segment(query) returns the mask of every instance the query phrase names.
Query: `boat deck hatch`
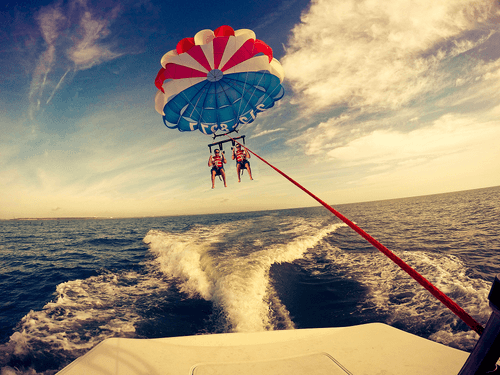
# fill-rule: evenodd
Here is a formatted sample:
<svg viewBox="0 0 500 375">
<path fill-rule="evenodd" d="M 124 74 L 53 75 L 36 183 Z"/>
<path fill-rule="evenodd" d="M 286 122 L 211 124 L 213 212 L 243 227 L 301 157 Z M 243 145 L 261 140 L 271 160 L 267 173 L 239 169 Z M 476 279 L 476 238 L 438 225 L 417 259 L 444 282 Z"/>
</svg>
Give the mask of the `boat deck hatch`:
<svg viewBox="0 0 500 375">
<path fill-rule="evenodd" d="M 325 375 L 345 375 L 351 373 L 327 353 L 314 353 L 312 354 L 272 360 L 243 362 L 213 363 L 204 363 L 195 365 L 191 373 L 193 375 L 232 375 L 236 374 L 243 375 Z"/>
</svg>

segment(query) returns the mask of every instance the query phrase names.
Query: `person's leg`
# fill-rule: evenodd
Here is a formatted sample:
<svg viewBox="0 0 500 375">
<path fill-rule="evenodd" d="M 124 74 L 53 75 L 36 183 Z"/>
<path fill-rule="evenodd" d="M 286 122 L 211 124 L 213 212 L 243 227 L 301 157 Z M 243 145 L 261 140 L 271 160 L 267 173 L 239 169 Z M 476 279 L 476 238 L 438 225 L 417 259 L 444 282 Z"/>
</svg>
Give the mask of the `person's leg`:
<svg viewBox="0 0 500 375">
<path fill-rule="evenodd" d="M 221 169 L 221 173 L 223 180 L 225 188 L 226 186 L 227 188 L 226 179 L 225 170 L 223 169 Z"/>
<path fill-rule="evenodd" d="M 238 182 L 241 182 L 240 171 L 241 168 L 240 163 L 237 163 L 236 167 L 238 179 Z"/>
<path fill-rule="evenodd" d="M 246 167 L 246 168 L 248 172 L 250 180 L 253 180 L 251 172 L 251 170 L 249 162 L 248 161 L 245 163 Z"/>
<path fill-rule="evenodd" d="M 214 188 L 215 177 L 216 173 L 214 169 L 212 169 L 211 173 L 212 189 Z"/>
</svg>

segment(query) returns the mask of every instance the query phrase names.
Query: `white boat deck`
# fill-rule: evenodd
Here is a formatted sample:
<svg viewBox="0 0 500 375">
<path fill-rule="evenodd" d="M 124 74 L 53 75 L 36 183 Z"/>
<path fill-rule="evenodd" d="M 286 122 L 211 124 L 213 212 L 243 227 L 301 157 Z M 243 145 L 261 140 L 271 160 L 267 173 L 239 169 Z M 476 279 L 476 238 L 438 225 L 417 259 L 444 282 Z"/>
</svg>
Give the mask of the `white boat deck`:
<svg viewBox="0 0 500 375">
<path fill-rule="evenodd" d="M 135 339 L 113 338 L 106 340 L 59 372 L 58 375 L 161 375 L 175 374 L 196 375 L 317 375 L 321 374 L 340 375 L 351 374 L 382 375 L 457 375 L 468 357 L 469 353 L 427 340 L 381 323 L 373 323 L 351 327 L 270 331 L 250 333 L 232 333 L 153 339 Z"/>
</svg>

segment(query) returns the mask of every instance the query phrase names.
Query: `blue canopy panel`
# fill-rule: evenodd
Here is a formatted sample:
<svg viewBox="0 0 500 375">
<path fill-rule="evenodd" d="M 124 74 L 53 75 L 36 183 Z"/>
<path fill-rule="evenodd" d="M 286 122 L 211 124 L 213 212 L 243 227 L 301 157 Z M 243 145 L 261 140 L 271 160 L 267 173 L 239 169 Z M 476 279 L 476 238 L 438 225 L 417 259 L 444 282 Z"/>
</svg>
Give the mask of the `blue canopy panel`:
<svg viewBox="0 0 500 375">
<path fill-rule="evenodd" d="M 233 131 L 241 124 L 251 123 L 259 113 L 273 107 L 275 102 L 283 97 L 284 89 L 278 77 L 266 71 L 235 73 L 224 75 L 216 81 L 207 80 L 194 85 L 179 93 L 166 103 L 163 110 L 165 114 L 163 118 L 165 125 L 170 128 L 176 128 L 181 131 L 189 131 L 198 130 L 206 134 L 212 134 L 218 131 L 227 132 Z"/>
</svg>

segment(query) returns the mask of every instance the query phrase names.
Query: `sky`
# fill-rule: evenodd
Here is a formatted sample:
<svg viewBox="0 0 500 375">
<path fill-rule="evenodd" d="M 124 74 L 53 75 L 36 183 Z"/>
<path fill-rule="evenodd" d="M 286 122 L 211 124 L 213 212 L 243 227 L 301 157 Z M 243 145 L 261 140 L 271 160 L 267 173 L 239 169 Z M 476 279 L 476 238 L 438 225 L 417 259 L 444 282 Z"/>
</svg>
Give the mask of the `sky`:
<svg viewBox="0 0 500 375">
<path fill-rule="evenodd" d="M 424 195 L 500 185 L 500 2 L 496 0 L 319 0 L 186 1 L 114 0 L 5 1 L 0 6 L 0 214 L 0 219 L 97 216 L 102 217 L 133 217 L 236 212 L 314 206 L 318 203 L 254 157 L 250 159 L 254 181 L 245 174 L 239 184 L 233 162 L 226 165 L 228 188 L 217 180 L 215 189 L 211 189 L 208 145 L 213 140 L 200 132 L 182 133 L 164 126 L 161 116 L 154 110 L 155 80 L 161 58 L 185 37 L 193 37 L 198 31 L 228 25 L 236 29 L 252 29 L 258 38 L 269 45 L 285 70 L 285 96 L 270 110 L 260 113 L 254 122 L 240 128 L 248 147 L 332 205 Z"/>
</svg>

